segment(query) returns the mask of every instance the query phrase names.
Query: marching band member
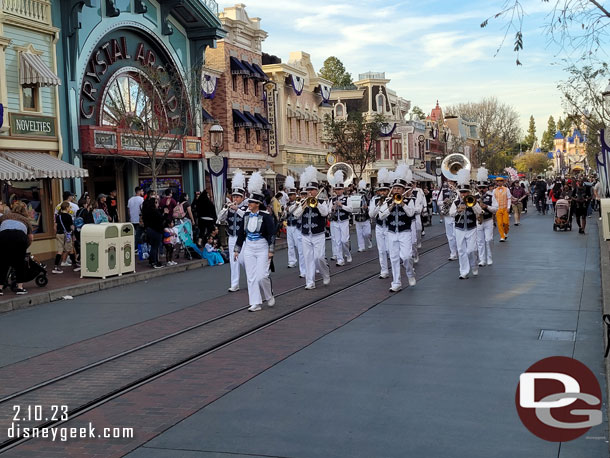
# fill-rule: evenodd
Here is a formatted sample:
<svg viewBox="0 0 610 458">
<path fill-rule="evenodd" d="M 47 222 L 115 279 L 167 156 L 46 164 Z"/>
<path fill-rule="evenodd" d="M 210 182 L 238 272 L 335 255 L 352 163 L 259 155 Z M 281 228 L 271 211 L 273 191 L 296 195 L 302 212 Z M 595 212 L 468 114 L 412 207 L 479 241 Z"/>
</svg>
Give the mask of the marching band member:
<svg viewBox="0 0 610 458">
<path fill-rule="evenodd" d="M 477 220 L 477 242 L 478 248 L 479 266 L 493 265 L 491 246 L 493 242 L 493 220 L 494 214 L 497 210 L 497 203 L 492 192 L 489 191 L 488 174 L 487 168 L 479 167 L 477 179 L 479 192 L 481 196 L 480 201 L 480 205 L 483 211 Z"/>
<path fill-rule="evenodd" d="M 506 186 L 504 178 L 500 176 L 496 178 L 496 188 L 492 191 L 498 205 L 496 213 L 496 221 L 500 237 L 500 242 L 504 242 L 507 239 L 510 226 L 509 212 L 512 202 L 512 197 L 510 192 Z"/>
<path fill-rule="evenodd" d="M 242 171 L 237 169 L 234 174 L 232 181 L 232 202 L 226 204 L 220 212 L 217 219 L 217 224 L 227 224 L 227 228 L 229 253 L 233 253 L 240 229 L 243 229 L 243 218 L 248 206 L 244 201 L 245 191 L 245 177 Z M 240 265 L 243 264 L 243 256 L 240 256 L 237 260 L 230 256 L 231 285 L 228 291 L 234 292 L 239 290 L 240 272 Z"/>
<path fill-rule="evenodd" d="M 452 181 L 448 181 L 446 185 L 441 190 L 438 195 L 437 204 L 441 218 L 444 222 L 446 234 L 450 251 L 449 261 L 453 261 L 457 259 L 457 248 L 455 232 L 455 219 L 449 216 L 449 211 L 452 203 L 457 198 L 457 194 L 455 192 L 455 183 Z"/>
<path fill-rule="evenodd" d="M 412 180 L 412 173 L 406 164 L 401 164 L 396 169 L 391 196 L 387 198 L 379 212 L 379 217 L 383 220 L 387 220 L 389 249 L 393 280 L 390 289 L 391 293 L 401 291 L 401 263 L 405 266 L 410 287 L 415 286 L 416 281 L 412 263 L 412 229 L 412 223 L 415 212 L 415 200 L 410 195 L 410 190 L 407 185 Z"/>
<path fill-rule="evenodd" d="M 427 204 L 423 190 L 419 188 L 415 180 L 410 184 L 412 187 L 412 193 L 411 195 L 414 200 L 415 211 L 415 215 L 412 222 L 413 226 L 411 230 L 413 247 L 413 253 L 412 257 L 414 263 L 418 263 L 419 259 L 418 249 L 421 248 L 421 240 L 423 227 L 422 224 L 421 216 Z"/>
<path fill-rule="evenodd" d="M 343 266 L 346 262 L 351 263 L 352 261 L 349 244 L 350 240 L 349 225 L 350 218 L 353 210 L 349 204 L 347 196 L 344 195 L 344 175 L 342 169 L 335 172 L 332 183 L 335 194 L 330 200 L 330 205 L 331 209 L 330 216 L 330 221 L 331 239 L 334 246 L 337 259 L 336 266 Z"/>
<path fill-rule="evenodd" d="M 264 299 L 269 307 L 275 305 L 269 273 L 270 265 L 274 253 L 275 233 L 275 225 L 272 215 L 259 209 L 265 197 L 262 191 L 264 180 L 260 172 L 254 172 L 250 178 L 248 185 L 249 194 L 248 209 L 244 216 L 244 221 L 234 248 L 233 257 L 236 261 L 242 251 L 245 266 L 248 286 L 249 310 L 253 312 L 261 310 Z"/>
<path fill-rule="evenodd" d="M 355 215 L 355 222 L 358 244 L 358 251 L 361 252 L 365 251 L 365 242 L 366 244 L 366 248 L 372 248 L 372 243 L 371 226 L 368 211 L 368 203 L 366 197 L 366 180 L 360 180 L 358 187 L 361 199 L 360 208 L 360 212 Z"/>
<path fill-rule="evenodd" d="M 379 218 L 379 211 L 389 192 L 390 180 L 390 174 L 387 168 L 381 168 L 378 173 L 377 195 L 372 198 L 369 205 L 369 217 L 375 220 L 375 226 L 376 242 L 378 250 L 380 266 L 380 273 L 379 278 L 384 279 L 389 277 L 388 261 L 389 249 L 387 220 Z"/>
<path fill-rule="evenodd" d="M 294 216 L 294 212 L 300 203 L 297 200 L 295 182 L 292 176 L 286 177 L 284 188 L 288 195 L 288 202 L 286 206 L 286 227 L 288 250 L 288 268 L 296 267 L 298 258 L 298 263 L 301 277 L 305 278 L 305 265 L 303 253 L 300 220 Z"/>
<path fill-rule="evenodd" d="M 293 213 L 295 217 L 301 218 L 301 225 L 303 249 L 305 262 L 306 278 L 306 284 L 305 289 L 315 289 L 315 278 L 316 270 L 320 272 L 322 276 L 324 285 L 330 284 L 330 273 L 328 265 L 325 258 L 325 236 L 326 218 L 329 213 L 329 206 L 326 201 L 318 199 L 319 192 L 317 178 L 317 169 L 312 166 L 308 166 L 301 181 L 306 184 L 309 196 Z"/>
<path fill-rule="evenodd" d="M 455 230 L 459 263 L 460 279 L 467 279 L 471 269 L 474 276 L 478 276 L 478 267 L 476 263 L 477 244 L 476 237 L 476 221 L 477 215 L 481 214 L 482 210 L 478 203 L 471 206 L 466 205 L 467 199 L 475 199 L 470 194 L 470 170 L 464 168 L 458 171 L 458 190 L 461 196 L 452 203 L 449 214 L 455 221 Z"/>
</svg>

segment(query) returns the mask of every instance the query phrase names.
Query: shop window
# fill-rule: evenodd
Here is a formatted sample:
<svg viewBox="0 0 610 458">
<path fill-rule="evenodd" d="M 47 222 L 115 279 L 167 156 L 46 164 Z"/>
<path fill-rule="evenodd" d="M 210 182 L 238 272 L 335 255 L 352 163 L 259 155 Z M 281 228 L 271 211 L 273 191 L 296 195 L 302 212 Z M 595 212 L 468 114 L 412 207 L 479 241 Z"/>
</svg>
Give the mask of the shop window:
<svg viewBox="0 0 610 458">
<path fill-rule="evenodd" d="M 255 132 L 256 136 L 256 143 L 259 144 L 261 143 L 261 131 L 257 129 Z"/>
<path fill-rule="evenodd" d="M 2 198 L 8 205 L 12 205 L 16 201 L 21 201 L 26 204 L 29 215 L 29 219 L 32 225 L 34 234 L 41 234 L 51 232 L 49 227 L 50 221 L 49 219 L 52 212 L 50 212 L 47 204 L 50 193 L 50 180 L 38 180 L 34 181 L 17 181 L 5 182 L 2 187 Z"/>
<path fill-rule="evenodd" d="M 246 128 L 245 131 L 246 144 L 249 144 L 250 142 L 250 129 L 248 128 Z"/>
<path fill-rule="evenodd" d="M 245 77 L 243 77 L 243 82 L 244 94 L 249 94 L 249 82 L 248 84 L 249 78 Z"/>
<path fill-rule="evenodd" d="M 236 75 L 232 75 L 232 87 L 233 91 L 237 91 L 237 77 Z"/>
<path fill-rule="evenodd" d="M 22 86 L 22 102 L 24 111 L 32 111 L 36 112 L 39 111 L 39 91 L 37 86 Z"/>
<path fill-rule="evenodd" d="M 402 159 L 402 146 L 400 142 L 396 141 L 395 143 L 394 141 L 394 158 L 400 160 Z"/>
<path fill-rule="evenodd" d="M 234 143 L 239 143 L 239 130 L 238 128 L 234 128 Z"/>
</svg>

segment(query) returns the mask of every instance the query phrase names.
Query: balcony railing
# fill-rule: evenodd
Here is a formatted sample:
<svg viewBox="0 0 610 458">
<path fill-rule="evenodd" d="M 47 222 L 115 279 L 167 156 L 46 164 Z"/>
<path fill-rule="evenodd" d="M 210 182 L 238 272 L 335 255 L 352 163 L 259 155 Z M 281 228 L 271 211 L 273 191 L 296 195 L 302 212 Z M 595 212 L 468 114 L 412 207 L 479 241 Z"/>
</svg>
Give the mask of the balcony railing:
<svg viewBox="0 0 610 458">
<path fill-rule="evenodd" d="M 51 3 L 47 0 L 0 0 L 1 9 L 4 14 L 21 18 L 47 25 L 51 25 Z"/>
</svg>

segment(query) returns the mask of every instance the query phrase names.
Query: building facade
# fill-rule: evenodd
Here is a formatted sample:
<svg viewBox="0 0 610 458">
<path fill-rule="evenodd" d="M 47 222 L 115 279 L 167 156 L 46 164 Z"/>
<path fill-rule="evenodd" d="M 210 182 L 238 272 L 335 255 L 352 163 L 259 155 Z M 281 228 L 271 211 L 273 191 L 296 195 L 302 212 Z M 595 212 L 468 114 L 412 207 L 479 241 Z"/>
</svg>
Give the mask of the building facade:
<svg viewBox="0 0 610 458">
<path fill-rule="evenodd" d="M 159 190 L 170 188 L 177 192 L 192 192 L 203 185 L 203 133 L 198 123 L 201 106 L 199 97 L 193 97 L 187 108 L 176 102 L 181 92 L 197 86 L 206 47 L 213 46 L 224 34 L 217 16 L 217 4 L 212 0 L 187 0 L 180 2 L 158 2 L 154 0 L 105 0 L 97 4 L 72 0 L 61 0 L 52 3 L 54 21 L 61 29 L 61 40 L 58 49 L 59 72 L 65 83 L 62 87 L 60 113 L 65 122 L 61 126 L 65 158 L 89 171 L 89 178 L 68 183 L 78 194 L 87 190 L 92 196 L 117 189 L 119 198 L 119 215 L 125 219 L 125 202 L 135 186 L 153 187 L 150 168 L 152 150 L 156 159 L 166 159 L 159 171 L 156 185 Z M 154 150 L 140 141 L 143 128 L 122 121 L 119 115 L 139 114 L 152 103 L 155 115 L 151 122 L 174 126 L 172 132 L 185 121 L 194 126 L 180 142 L 175 142 L 173 134 L 161 139 Z M 153 80 L 151 72 L 175 77 L 169 85 L 163 79 Z"/>
<path fill-rule="evenodd" d="M 229 176 L 238 168 L 248 173 L 261 169 L 270 186 L 274 186 L 273 160 L 270 141 L 272 127 L 268 120 L 268 114 L 265 84 L 268 79 L 262 68 L 262 42 L 267 38 L 267 33 L 261 29 L 259 18 L 249 18 L 243 3 L 225 9 L 218 15 L 223 28 L 227 33 L 226 37 L 218 41 L 216 49 L 206 49 L 206 66 L 204 70 L 204 97 L 203 106 L 212 121 L 217 122 L 223 127 L 223 154 L 228 158 Z"/>
<path fill-rule="evenodd" d="M 287 63 L 283 63 L 278 59 L 272 59 L 262 67 L 275 88 L 276 122 L 276 134 L 277 150 L 275 151 L 274 168 L 277 173 L 284 176 L 291 175 L 298 179 L 300 173 L 309 165 L 314 165 L 322 174 L 328 167 L 326 157 L 329 152 L 323 137 L 325 115 L 331 114 L 331 108 L 328 103 L 331 92 L 331 82 L 318 76 L 313 67 L 309 54 L 302 52 L 291 52 Z M 273 97 L 268 93 L 268 100 Z"/>
<path fill-rule="evenodd" d="M 354 83 L 355 87 L 346 89 L 333 89 L 330 97 L 333 108 L 333 116 L 337 119 L 346 119 L 351 112 L 359 112 L 367 119 L 371 119 L 377 114 L 382 115 L 387 122 L 381 136 L 375 140 L 376 148 L 376 160 L 363 171 L 362 178 L 375 184 L 378 170 L 383 167 L 394 168 L 400 162 L 405 162 L 409 165 L 414 165 L 415 158 L 419 157 L 419 145 L 416 141 L 418 134 L 415 127 L 406 121 L 405 117 L 410 109 L 410 101 L 403 99 L 387 86 L 390 81 L 383 72 L 367 72 L 359 75 L 359 79 Z M 409 145 L 414 145 L 410 150 Z"/>
<path fill-rule="evenodd" d="M 64 81 L 56 74 L 59 60 L 56 51 L 56 45 L 60 36 L 60 29 L 55 26 L 51 12 L 51 2 L 47 0 L 17 0 L 2 3 L 0 17 L 0 200 L 9 205 L 18 200 L 26 202 L 34 232 L 34 242 L 30 249 L 34 254 L 48 254 L 55 250 L 53 219 L 54 206 L 61 201 L 62 178 L 83 178 L 88 173 L 61 160 L 66 157 L 62 142 L 62 133 L 60 127 L 66 120 L 60 113 L 60 88 Z"/>
</svg>

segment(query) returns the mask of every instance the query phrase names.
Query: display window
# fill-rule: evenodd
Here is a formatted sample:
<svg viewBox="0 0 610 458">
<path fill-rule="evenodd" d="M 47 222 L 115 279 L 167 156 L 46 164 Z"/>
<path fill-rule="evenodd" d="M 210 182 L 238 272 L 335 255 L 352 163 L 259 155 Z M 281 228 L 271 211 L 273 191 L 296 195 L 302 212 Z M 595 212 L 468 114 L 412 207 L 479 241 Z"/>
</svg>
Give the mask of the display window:
<svg viewBox="0 0 610 458">
<path fill-rule="evenodd" d="M 50 180 L 44 178 L 43 180 L 25 181 L 12 181 L 0 182 L 2 193 L 2 199 L 6 204 L 10 206 L 16 201 L 21 201 L 26 204 L 33 229 L 33 234 L 38 235 L 48 234 L 52 232 L 51 223 L 51 217 L 52 213 L 50 205 Z"/>
</svg>

